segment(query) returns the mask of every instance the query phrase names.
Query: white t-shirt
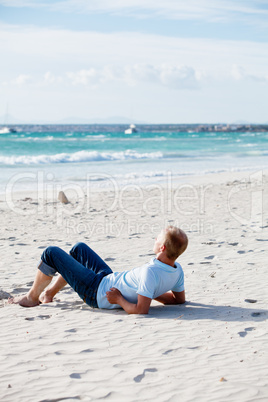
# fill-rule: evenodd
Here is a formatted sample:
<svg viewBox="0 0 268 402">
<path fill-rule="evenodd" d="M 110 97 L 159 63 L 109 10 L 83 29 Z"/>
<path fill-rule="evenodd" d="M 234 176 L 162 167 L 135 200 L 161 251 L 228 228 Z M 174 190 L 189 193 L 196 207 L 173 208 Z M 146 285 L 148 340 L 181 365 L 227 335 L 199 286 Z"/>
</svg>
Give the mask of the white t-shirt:
<svg viewBox="0 0 268 402">
<path fill-rule="evenodd" d="M 109 309 L 120 308 L 120 306 L 116 304 L 109 304 L 105 293 L 113 287 L 118 289 L 122 294 L 125 299 L 132 303 L 137 303 L 138 298 L 138 294 L 149 298 L 154 299 L 166 292 L 171 290 L 176 292 L 180 292 L 184 290 L 184 274 L 180 264 L 176 262 L 174 267 L 161 262 L 154 257 L 150 262 L 140 267 L 135 268 L 130 271 L 115 272 L 104 277 L 99 286 L 97 294 L 97 303 L 99 308 Z"/>
</svg>

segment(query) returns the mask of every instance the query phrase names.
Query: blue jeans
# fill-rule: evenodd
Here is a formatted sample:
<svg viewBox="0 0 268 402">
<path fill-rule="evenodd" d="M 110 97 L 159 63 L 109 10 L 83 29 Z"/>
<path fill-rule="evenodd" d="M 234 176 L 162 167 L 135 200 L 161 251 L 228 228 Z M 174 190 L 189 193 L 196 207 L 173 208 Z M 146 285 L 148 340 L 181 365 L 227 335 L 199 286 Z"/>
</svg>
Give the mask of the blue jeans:
<svg viewBox="0 0 268 402">
<path fill-rule="evenodd" d="M 70 255 L 58 247 L 50 246 L 45 249 L 41 257 L 40 263 L 38 267 L 45 275 L 54 276 L 58 271 L 65 280 L 78 294 L 82 300 L 92 307 L 98 307 L 97 302 L 97 291 L 100 283 L 103 277 L 113 272 L 110 268 L 93 250 L 83 243 L 76 243 L 70 251 Z"/>
</svg>

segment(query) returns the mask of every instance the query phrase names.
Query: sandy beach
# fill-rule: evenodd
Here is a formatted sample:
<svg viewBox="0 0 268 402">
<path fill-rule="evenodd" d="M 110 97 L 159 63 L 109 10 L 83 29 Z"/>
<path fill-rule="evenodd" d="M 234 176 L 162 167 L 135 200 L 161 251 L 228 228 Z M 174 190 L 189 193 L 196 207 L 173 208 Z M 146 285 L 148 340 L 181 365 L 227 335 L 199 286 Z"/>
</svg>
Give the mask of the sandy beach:
<svg viewBox="0 0 268 402">
<path fill-rule="evenodd" d="M 0 197 L 1 225 L 0 311 L 1 315 L 1 383 L 0 399 L 5 402 L 84 401 L 202 401 L 207 402 L 234 401 L 245 402 L 268 401 L 267 287 L 268 279 L 267 261 L 268 241 L 268 172 L 257 171 L 187 177 L 177 182 L 170 181 L 139 187 L 130 185 L 116 189 L 81 192 L 65 190 L 70 203 L 65 205 L 56 200 L 59 188 L 44 191 L 8 194 Z M 122 310 L 109 311 L 89 308 L 69 286 L 65 287 L 52 303 L 29 308 L 6 304 L 8 296 L 26 293 L 31 286 L 42 251 L 49 245 L 56 245 L 67 251 L 78 241 L 86 241 L 117 272 L 145 264 L 151 258 L 154 239 L 161 229 L 169 224 L 180 226 L 189 236 L 189 247 L 179 260 L 184 270 L 187 303 L 179 306 L 164 306 L 154 301 L 147 316 L 128 315 Z"/>
</svg>

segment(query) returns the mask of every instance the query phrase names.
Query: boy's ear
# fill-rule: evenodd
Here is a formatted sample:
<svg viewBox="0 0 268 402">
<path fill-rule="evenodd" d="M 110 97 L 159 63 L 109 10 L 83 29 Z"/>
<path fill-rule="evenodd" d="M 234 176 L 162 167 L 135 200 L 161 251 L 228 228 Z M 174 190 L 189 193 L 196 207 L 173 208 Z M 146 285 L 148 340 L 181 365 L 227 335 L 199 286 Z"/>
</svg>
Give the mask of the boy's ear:
<svg viewBox="0 0 268 402">
<path fill-rule="evenodd" d="M 160 248 L 161 251 L 164 251 L 166 248 L 167 247 L 163 244 Z"/>
</svg>

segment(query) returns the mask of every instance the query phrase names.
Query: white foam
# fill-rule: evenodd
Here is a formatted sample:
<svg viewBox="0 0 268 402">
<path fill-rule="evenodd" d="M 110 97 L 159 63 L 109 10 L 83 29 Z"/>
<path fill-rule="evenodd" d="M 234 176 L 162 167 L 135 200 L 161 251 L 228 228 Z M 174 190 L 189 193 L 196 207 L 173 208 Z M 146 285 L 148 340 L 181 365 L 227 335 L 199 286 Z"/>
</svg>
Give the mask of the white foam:
<svg viewBox="0 0 268 402">
<path fill-rule="evenodd" d="M 0 156 L 0 164 L 11 165 L 15 165 L 19 164 L 26 165 L 49 164 L 60 163 L 78 163 L 100 161 L 109 161 L 142 160 L 140 159 L 146 160 L 159 159 L 163 158 L 163 154 L 160 152 L 144 153 L 140 153 L 135 151 L 129 150 L 119 152 L 108 152 L 86 151 L 81 151 L 70 154 L 66 153 L 63 153 L 51 155 L 42 155 L 32 156 L 28 155 L 14 156 Z"/>
<path fill-rule="evenodd" d="M 90 135 L 83 137 L 74 137 L 71 133 L 65 135 L 67 136 L 63 137 L 59 137 L 51 135 L 49 136 L 35 137 L 29 136 L 25 137 L 25 135 L 13 135 L 9 137 L 16 139 L 16 142 L 45 142 L 49 141 L 62 142 L 68 142 L 72 141 L 87 142 L 98 140 L 98 141 L 109 140 L 108 136 L 102 135 Z M 117 139 L 118 142 L 121 139 Z"/>
<path fill-rule="evenodd" d="M 103 134 L 100 134 L 96 135 L 87 135 L 86 138 L 93 139 L 102 139 L 107 138 L 107 136 Z M 79 140 L 81 139 L 80 137 Z"/>
</svg>

